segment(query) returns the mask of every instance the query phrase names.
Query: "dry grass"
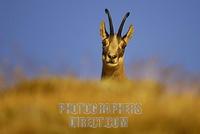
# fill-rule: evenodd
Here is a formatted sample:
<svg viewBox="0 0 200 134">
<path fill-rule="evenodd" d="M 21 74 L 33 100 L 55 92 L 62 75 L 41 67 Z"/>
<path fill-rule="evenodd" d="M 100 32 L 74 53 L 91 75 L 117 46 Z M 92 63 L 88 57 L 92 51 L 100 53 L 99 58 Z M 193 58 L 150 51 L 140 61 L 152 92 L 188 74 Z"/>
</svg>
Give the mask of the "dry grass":
<svg viewBox="0 0 200 134">
<path fill-rule="evenodd" d="M 39 78 L 32 80 L 25 80 L 8 89 L 0 91 L 0 134 L 33 134 L 37 133 L 42 134 L 50 133 L 54 134 L 75 133 L 117 133 L 156 134 L 196 134 L 200 133 L 200 98 L 199 94 L 192 92 L 179 92 L 167 91 L 165 85 L 151 81 L 129 81 L 122 83 L 117 83 L 109 81 L 99 82 L 101 81 L 83 81 L 73 78 Z M 57 106 L 60 102 L 94 103 L 128 102 L 141 102 L 143 110 L 143 115 L 130 115 L 129 128 L 118 128 L 114 129 L 100 128 L 95 129 L 89 128 L 68 128 L 67 123 L 67 116 L 69 115 L 59 113 Z"/>
</svg>

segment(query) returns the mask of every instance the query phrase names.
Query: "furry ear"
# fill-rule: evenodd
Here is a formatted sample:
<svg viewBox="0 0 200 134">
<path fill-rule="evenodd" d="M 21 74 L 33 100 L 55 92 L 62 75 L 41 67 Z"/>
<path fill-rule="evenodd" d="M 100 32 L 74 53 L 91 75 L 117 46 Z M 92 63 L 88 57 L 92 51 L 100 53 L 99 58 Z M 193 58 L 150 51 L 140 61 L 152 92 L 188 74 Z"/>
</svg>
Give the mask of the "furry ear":
<svg viewBox="0 0 200 134">
<path fill-rule="evenodd" d="M 128 32 L 123 36 L 123 40 L 124 40 L 127 46 L 128 42 L 132 37 L 134 32 L 134 28 L 133 25 L 130 25 Z"/>
<path fill-rule="evenodd" d="M 100 28 L 100 35 L 102 39 L 103 40 L 107 38 L 108 38 L 109 35 L 108 34 L 106 30 L 105 23 L 104 21 L 101 21 Z"/>
</svg>

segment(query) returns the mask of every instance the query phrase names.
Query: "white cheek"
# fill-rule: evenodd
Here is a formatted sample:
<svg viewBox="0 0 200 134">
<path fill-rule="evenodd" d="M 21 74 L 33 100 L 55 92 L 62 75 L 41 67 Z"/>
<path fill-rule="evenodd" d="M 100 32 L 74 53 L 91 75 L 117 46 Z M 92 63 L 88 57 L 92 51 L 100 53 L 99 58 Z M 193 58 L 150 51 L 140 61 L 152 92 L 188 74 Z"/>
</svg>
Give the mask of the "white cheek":
<svg viewBox="0 0 200 134">
<path fill-rule="evenodd" d="M 118 62 L 118 58 L 114 59 L 114 62 L 117 63 Z"/>
<path fill-rule="evenodd" d="M 109 62 L 110 59 L 107 57 L 105 58 L 106 62 Z"/>
<path fill-rule="evenodd" d="M 120 57 L 119 60 L 120 63 L 122 63 L 124 59 L 122 58 L 124 57 Z"/>
<path fill-rule="evenodd" d="M 103 54 L 102 59 L 105 60 L 105 56 Z"/>
</svg>

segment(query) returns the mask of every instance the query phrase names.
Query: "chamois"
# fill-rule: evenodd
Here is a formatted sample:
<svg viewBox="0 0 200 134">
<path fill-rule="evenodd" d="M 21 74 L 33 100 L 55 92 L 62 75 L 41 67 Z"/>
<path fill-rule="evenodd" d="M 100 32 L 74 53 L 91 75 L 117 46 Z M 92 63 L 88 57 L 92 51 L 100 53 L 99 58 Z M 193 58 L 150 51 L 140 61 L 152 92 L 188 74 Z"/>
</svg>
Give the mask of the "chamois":
<svg viewBox="0 0 200 134">
<path fill-rule="evenodd" d="M 121 36 L 122 30 L 127 17 L 128 17 L 130 13 L 128 11 L 125 15 L 121 23 L 117 34 L 114 33 L 114 30 L 112 20 L 110 13 L 108 9 L 105 9 L 105 13 L 109 16 L 108 17 L 110 28 L 110 34 L 108 34 L 108 33 L 105 26 L 105 22 L 103 21 L 101 22 L 100 27 L 100 36 L 101 34 L 103 48 L 102 53 L 102 72 L 101 79 L 107 79 L 120 80 L 124 80 L 126 79 L 124 63 L 124 57 L 125 47 L 127 46 L 128 42 L 131 38 L 133 34 L 134 30 L 133 25 L 130 25 L 130 26 L 127 33 L 123 36 Z"/>
</svg>

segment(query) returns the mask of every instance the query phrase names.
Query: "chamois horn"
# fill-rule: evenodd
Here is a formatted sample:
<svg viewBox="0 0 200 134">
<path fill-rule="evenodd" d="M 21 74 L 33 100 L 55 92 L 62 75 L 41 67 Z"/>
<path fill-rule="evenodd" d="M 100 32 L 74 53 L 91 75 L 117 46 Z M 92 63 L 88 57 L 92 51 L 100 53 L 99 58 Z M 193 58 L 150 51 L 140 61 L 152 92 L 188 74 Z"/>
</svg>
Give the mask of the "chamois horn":
<svg viewBox="0 0 200 134">
<path fill-rule="evenodd" d="M 105 12 L 108 16 L 110 28 L 110 35 L 114 35 L 114 30 L 112 20 L 110 13 L 108 9 L 105 9 Z"/>
<path fill-rule="evenodd" d="M 127 17 L 130 15 L 130 12 L 127 12 L 122 21 L 119 28 L 117 35 L 119 37 L 121 37 L 121 35 L 123 28 L 125 22 Z"/>
</svg>

